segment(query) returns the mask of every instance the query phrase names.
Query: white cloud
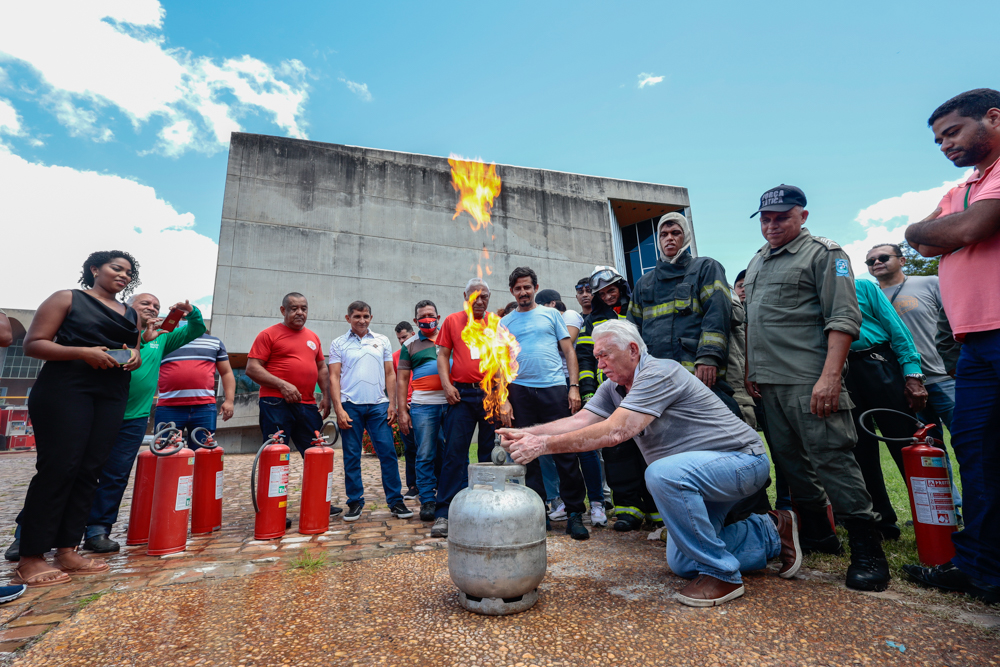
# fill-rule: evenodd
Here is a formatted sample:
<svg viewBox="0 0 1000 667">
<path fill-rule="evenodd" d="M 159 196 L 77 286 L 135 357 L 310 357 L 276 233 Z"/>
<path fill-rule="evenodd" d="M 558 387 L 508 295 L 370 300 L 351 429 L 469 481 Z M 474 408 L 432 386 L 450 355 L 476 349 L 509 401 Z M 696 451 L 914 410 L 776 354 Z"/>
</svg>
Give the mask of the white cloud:
<svg viewBox="0 0 1000 667">
<path fill-rule="evenodd" d="M 660 83 L 664 80 L 665 76 L 657 76 L 650 73 L 640 73 L 638 76 L 638 88 L 641 89 L 648 86 L 653 86 Z"/>
<path fill-rule="evenodd" d="M 342 78 L 338 79 L 345 84 L 350 91 L 359 97 L 362 101 L 369 102 L 373 99 L 369 90 L 367 84 L 361 84 Z"/>
<path fill-rule="evenodd" d="M 0 307 L 35 309 L 54 290 L 77 287 L 81 264 L 92 251 L 117 249 L 132 253 L 140 263 L 141 290 L 156 293 L 164 307 L 184 298 L 209 304 L 204 313 L 209 316 L 217 255 L 217 243 L 193 230 L 194 216 L 190 213 L 178 213 L 170 204 L 158 198 L 153 188 L 116 176 L 28 162 L 0 143 L 0 180 L 4 185 L 4 196 L 0 198 L 0 220 L 4 220 L 4 281 L 0 282 Z M 0 124 L 5 111 L 0 99 Z"/>
<path fill-rule="evenodd" d="M 971 168 L 957 179 L 945 182 L 941 185 L 927 190 L 907 192 L 902 195 L 884 199 L 860 211 L 855 220 L 865 228 L 865 237 L 844 246 L 845 250 L 849 256 L 856 276 L 867 276 L 867 268 L 864 264 L 868 251 L 878 243 L 903 243 L 905 227 L 925 218 L 934 211 L 941 198 L 952 188 L 966 181 L 972 173 Z"/>
<path fill-rule="evenodd" d="M 49 106 L 70 132 L 103 141 L 111 139 L 110 129 L 100 127 L 98 112 L 107 105 L 121 109 L 136 128 L 159 117 L 171 131 L 159 132 L 159 149 L 173 156 L 191 148 L 211 153 L 227 146 L 230 132 L 240 130 L 239 117 L 261 109 L 290 136 L 306 138 L 301 117 L 308 94 L 305 66 L 295 59 L 274 67 L 247 55 L 218 62 L 179 48 L 167 48 L 161 33 L 165 12 L 157 0 L 107 0 L 55 3 L 38 0 L 0 4 L 0 55 L 30 65 L 51 88 Z M 82 109 L 76 100 L 88 101 L 96 110 Z"/>
<path fill-rule="evenodd" d="M 14 107 L 6 100 L 0 97 L 0 134 L 18 135 L 21 131 L 20 120 Z"/>
</svg>

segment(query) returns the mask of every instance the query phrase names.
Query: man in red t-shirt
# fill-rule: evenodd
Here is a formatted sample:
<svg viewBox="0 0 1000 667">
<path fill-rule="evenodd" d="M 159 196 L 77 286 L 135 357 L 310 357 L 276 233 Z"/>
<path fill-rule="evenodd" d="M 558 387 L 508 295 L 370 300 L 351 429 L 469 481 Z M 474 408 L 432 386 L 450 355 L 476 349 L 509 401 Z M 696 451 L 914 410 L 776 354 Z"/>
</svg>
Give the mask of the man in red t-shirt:
<svg viewBox="0 0 1000 667">
<path fill-rule="evenodd" d="M 935 567 L 903 566 L 908 575 L 920 583 L 945 590 L 960 591 L 988 603 L 1000 603 L 1000 484 L 1000 434 L 996 427 L 996 416 L 1000 411 L 1000 291 L 1000 101 L 1000 91 L 985 88 L 964 92 L 941 105 L 927 121 L 943 154 L 958 167 L 976 167 L 966 183 L 948 192 L 930 217 L 907 228 L 906 241 L 924 257 L 941 256 L 939 274 L 942 301 L 956 339 L 964 341 L 957 367 L 955 407 L 951 423 L 952 444 L 959 463 L 963 497 L 964 530 L 951 533 L 956 555 L 949 562 Z M 945 512 L 931 519 L 955 525 L 955 513 Z"/>
<path fill-rule="evenodd" d="M 448 514 L 450 503 L 456 494 L 468 485 L 468 459 L 473 433 L 478 425 L 478 462 L 489 462 L 494 445 L 495 424 L 487 419 L 483 403 L 484 393 L 478 384 L 484 376 L 479 370 L 479 351 L 470 349 L 460 336 L 469 320 L 464 310 L 449 315 L 444 319 L 436 340 L 438 373 L 450 407 L 444 417 L 445 441 L 445 453 L 437 488 L 435 518 L 431 533 L 432 537 L 447 537 Z M 472 306 L 474 320 L 497 317 L 488 311 L 490 293 L 488 285 L 482 279 L 474 278 L 467 284 L 464 295 L 466 302 L 473 294 L 479 293 Z M 510 426 L 511 409 L 508 402 L 501 410 L 503 425 Z"/>
<path fill-rule="evenodd" d="M 322 430 L 323 419 L 329 415 L 331 409 L 330 378 L 319 337 L 305 326 L 308 313 L 307 299 L 302 294 L 294 292 L 284 296 L 280 310 L 284 318 L 283 322 L 272 326 L 258 334 L 248 355 L 246 375 L 261 386 L 259 394 L 259 422 L 264 440 L 280 429 L 290 439 L 303 456 L 316 431 Z M 318 381 L 321 392 L 321 399 L 317 408 L 314 391 Z"/>
</svg>

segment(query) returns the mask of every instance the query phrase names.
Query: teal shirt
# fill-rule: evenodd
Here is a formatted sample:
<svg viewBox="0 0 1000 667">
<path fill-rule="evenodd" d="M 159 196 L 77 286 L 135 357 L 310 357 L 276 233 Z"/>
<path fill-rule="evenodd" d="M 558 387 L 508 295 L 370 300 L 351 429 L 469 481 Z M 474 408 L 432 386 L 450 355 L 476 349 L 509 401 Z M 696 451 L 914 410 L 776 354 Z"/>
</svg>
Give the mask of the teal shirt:
<svg viewBox="0 0 1000 667">
<path fill-rule="evenodd" d="M 187 326 L 162 334 L 149 343 L 140 339 L 141 366 L 131 373 L 128 400 L 124 420 L 148 417 L 151 411 L 152 401 L 157 389 L 160 365 L 162 356 L 183 346 L 204 334 L 206 330 L 202 315 L 197 307 L 193 307 L 192 313 L 186 317 Z"/>
<path fill-rule="evenodd" d="M 879 344 L 888 343 L 897 357 L 905 375 L 921 373 L 920 356 L 916 349 L 910 333 L 889 301 L 874 282 L 864 279 L 855 279 L 858 303 L 863 317 L 859 338 L 851 344 L 851 350 L 863 350 Z"/>
</svg>

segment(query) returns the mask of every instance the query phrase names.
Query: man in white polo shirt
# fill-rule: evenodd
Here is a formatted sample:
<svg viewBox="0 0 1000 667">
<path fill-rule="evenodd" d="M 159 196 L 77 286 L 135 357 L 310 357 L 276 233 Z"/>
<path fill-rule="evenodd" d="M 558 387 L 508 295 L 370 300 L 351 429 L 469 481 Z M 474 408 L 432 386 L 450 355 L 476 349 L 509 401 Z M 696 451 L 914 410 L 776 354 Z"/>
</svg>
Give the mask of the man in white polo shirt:
<svg viewBox="0 0 1000 667">
<path fill-rule="evenodd" d="M 332 398 L 342 441 L 348 509 L 344 516 L 344 521 L 357 521 L 365 504 L 360 462 L 363 432 L 367 430 L 380 463 L 383 487 L 390 510 L 396 518 L 410 518 L 414 513 L 406 507 L 401 494 L 401 483 L 391 426 L 395 419 L 395 376 L 392 360 L 392 347 L 387 337 L 370 332 L 371 307 L 361 300 L 349 304 L 346 319 L 352 328 L 331 343 L 328 361 L 332 387 Z"/>
</svg>

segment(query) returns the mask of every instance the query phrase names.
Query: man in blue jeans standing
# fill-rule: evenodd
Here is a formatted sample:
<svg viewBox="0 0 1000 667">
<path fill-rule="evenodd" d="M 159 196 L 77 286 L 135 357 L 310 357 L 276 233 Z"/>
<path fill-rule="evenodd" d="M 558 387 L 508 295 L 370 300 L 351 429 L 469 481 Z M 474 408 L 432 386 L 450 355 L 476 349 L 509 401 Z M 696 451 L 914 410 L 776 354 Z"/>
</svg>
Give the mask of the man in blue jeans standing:
<svg viewBox="0 0 1000 667">
<path fill-rule="evenodd" d="M 330 380 L 319 337 L 305 326 L 308 316 L 308 301 L 301 293 L 293 292 L 284 296 L 280 310 L 284 320 L 258 333 L 248 355 L 246 375 L 260 385 L 259 396 L 259 420 L 263 441 L 278 431 L 282 431 L 287 442 L 293 443 L 302 456 L 317 432 L 322 430 L 323 419 L 330 413 Z M 321 391 L 321 399 L 318 407 L 314 396 L 317 383 Z M 331 506 L 330 515 L 338 515 L 341 508 Z M 291 527 L 291 519 L 287 518 L 285 528 Z"/>
<path fill-rule="evenodd" d="M 396 419 L 395 398 L 395 374 L 393 369 L 391 344 L 385 336 L 370 332 L 371 307 L 361 300 L 349 304 L 346 319 L 350 325 L 349 331 L 331 343 L 328 361 L 333 403 L 342 440 L 346 490 L 348 497 L 348 509 L 344 516 L 344 521 L 357 521 L 365 504 L 360 462 L 363 432 L 367 430 L 381 465 L 382 484 L 390 511 L 396 518 L 409 518 L 414 513 L 406 507 L 401 494 L 401 483 L 391 426 Z"/>
<path fill-rule="evenodd" d="M 501 429 L 502 444 L 516 462 L 525 465 L 541 455 L 596 450 L 634 438 L 647 464 L 645 482 L 666 525 L 668 536 L 666 552 L 669 567 L 676 575 L 693 580 L 675 594 L 676 599 L 687 606 L 708 607 L 722 604 L 745 594 L 740 572 L 764 569 L 769 559 L 781 556 L 780 578 L 792 578 L 801 566 L 802 556 L 798 541 L 797 518 L 790 511 L 776 510 L 723 526 L 727 513 L 737 503 L 762 488 L 769 477 L 769 463 L 763 443 L 756 432 L 735 415 L 707 386 L 676 361 L 651 357 L 634 323 L 611 319 L 593 328 L 593 353 L 607 379 L 580 412 L 564 419 L 527 428 Z"/>
</svg>

